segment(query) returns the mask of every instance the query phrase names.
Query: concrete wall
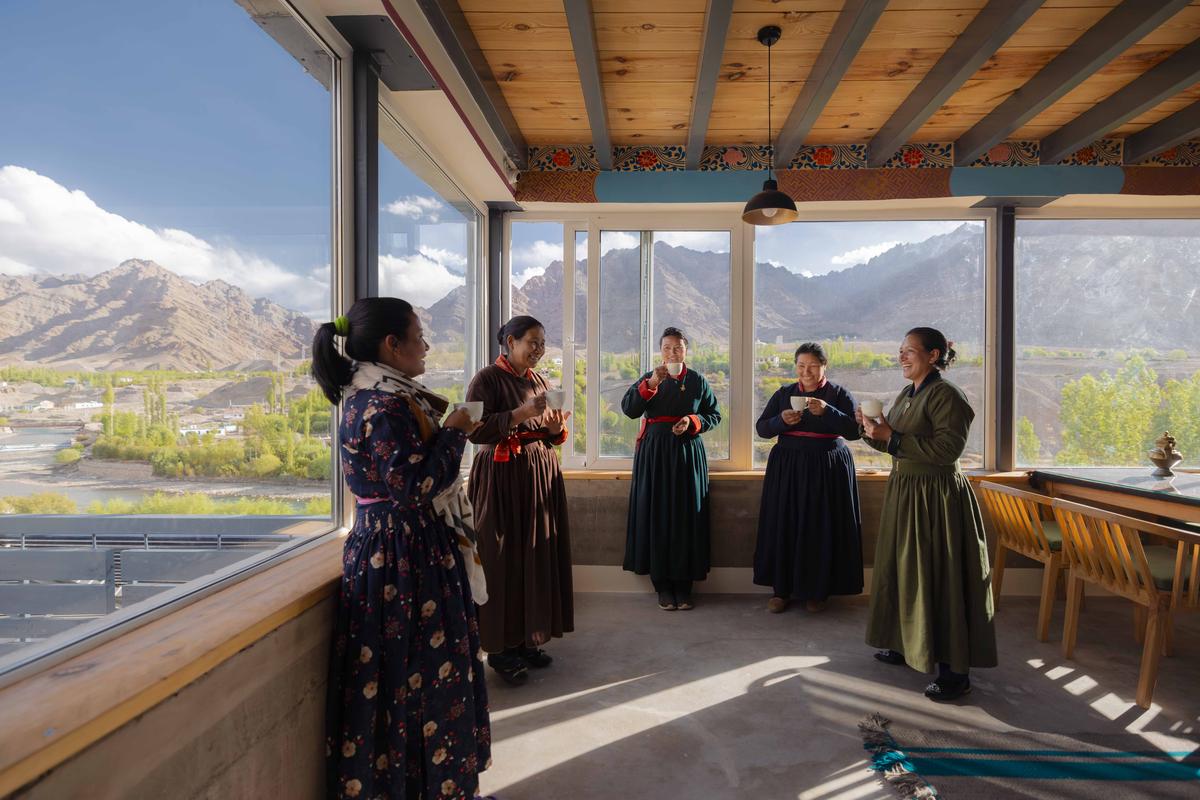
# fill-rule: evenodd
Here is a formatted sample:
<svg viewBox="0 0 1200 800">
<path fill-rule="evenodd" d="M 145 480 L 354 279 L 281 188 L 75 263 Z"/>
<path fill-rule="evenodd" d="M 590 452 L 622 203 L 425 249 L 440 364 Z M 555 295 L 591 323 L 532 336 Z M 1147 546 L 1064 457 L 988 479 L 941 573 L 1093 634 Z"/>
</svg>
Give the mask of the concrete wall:
<svg viewBox="0 0 1200 800">
<path fill-rule="evenodd" d="M 194 683 L 11 796 L 23 800 L 61 800 L 65 798 L 221 798 L 263 797 L 296 800 L 323 798 L 324 704 L 334 601 L 331 597 L 234 656 Z"/>
</svg>

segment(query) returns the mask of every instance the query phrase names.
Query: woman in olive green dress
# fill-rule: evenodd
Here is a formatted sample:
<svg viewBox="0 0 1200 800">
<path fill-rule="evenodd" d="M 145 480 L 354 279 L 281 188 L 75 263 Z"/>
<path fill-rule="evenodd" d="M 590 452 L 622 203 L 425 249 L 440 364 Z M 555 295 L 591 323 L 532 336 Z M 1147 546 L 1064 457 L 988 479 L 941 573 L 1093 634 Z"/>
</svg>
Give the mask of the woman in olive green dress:
<svg viewBox="0 0 1200 800">
<path fill-rule="evenodd" d="M 900 392 L 884 419 L 874 420 L 856 411 L 867 444 L 894 457 L 886 489 L 875 555 L 867 643 L 881 650 L 874 657 L 886 663 L 907 665 L 924 673 L 937 669 L 938 677 L 924 691 L 933 700 L 952 700 L 970 691 L 969 668 L 997 666 L 989 565 L 982 519 L 976 497 L 958 465 L 974 414 L 963 391 L 941 376 L 956 354 L 941 332 L 925 327 L 909 330 L 900 348 L 899 359 L 904 377 L 912 382 Z"/>
</svg>

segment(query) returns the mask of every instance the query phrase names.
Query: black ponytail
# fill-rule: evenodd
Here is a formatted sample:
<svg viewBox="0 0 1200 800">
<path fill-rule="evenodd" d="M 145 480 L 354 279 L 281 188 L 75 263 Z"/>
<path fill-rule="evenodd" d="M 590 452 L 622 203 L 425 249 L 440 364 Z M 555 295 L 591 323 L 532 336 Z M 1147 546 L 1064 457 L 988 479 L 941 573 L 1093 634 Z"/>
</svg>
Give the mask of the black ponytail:
<svg viewBox="0 0 1200 800">
<path fill-rule="evenodd" d="M 497 334 L 497 340 L 503 352 L 507 355 L 508 351 L 507 339 L 510 335 L 516 340 L 521 340 L 529 330 L 536 327 L 540 327 L 544 329 L 544 325 L 534 317 L 526 315 L 519 315 L 511 319 L 500 328 Z"/>
<path fill-rule="evenodd" d="M 351 382 L 355 367 L 354 361 L 377 361 L 381 343 L 391 334 L 404 341 L 415 316 L 412 304 L 399 298 L 377 297 L 357 300 L 346 315 L 335 321 L 320 325 L 313 339 L 311 373 L 325 396 L 335 405 L 340 401 L 345 386 Z M 338 351 L 335 340 L 339 336 L 345 337 L 345 356 Z"/>
<path fill-rule="evenodd" d="M 920 340 L 923 348 L 929 353 L 936 349 L 939 353 L 939 358 L 933 365 L 940 370 L 948 369 L 958 356 L 950 343 L 939 330 L 929 327 L 917 327 L 908 331 L 906 336 L 914 336 Z"/>
</svg>

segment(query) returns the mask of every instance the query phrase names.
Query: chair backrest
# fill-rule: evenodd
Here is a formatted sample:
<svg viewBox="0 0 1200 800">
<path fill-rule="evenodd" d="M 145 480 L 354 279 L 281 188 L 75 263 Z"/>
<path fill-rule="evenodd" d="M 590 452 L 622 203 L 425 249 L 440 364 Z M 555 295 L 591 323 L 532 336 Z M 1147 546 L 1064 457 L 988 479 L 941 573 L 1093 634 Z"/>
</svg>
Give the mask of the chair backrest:
<svg viewBox="0 0 1200 800">
<path fill-rule="evenodd" d="M 1175 575 L 1169 590 L 1176 604 L 1197 603 L 1196 574 L 1200 569 L 1200 534 L 1081 504 L 1056 498 L 1051 503 L 1062 530 L 1064 558 L 1073 573 L 1114 593 L 1143 604 L 1154 603 L 1158 592 L 1143 542 L 1144 535 L 1176 548 Z"/>
<path fill-rule="evenodd" d="M 996 536 L 1008 548 L 1044 562 L 1053 553 L 1043 528 L 1042 509 L 1049 513 L 1052 498 L 1046 495 L 993 482 L 981 482 L 980 495 L 991 519 Z"/>
</svg>

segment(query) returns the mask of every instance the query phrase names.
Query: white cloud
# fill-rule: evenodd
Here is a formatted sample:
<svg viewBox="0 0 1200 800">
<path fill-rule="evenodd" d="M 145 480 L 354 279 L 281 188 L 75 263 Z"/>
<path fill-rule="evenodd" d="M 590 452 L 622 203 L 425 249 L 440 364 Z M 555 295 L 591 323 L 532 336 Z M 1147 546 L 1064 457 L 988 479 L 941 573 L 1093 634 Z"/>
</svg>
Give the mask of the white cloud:
<svg viewBox="0 0 1200 800">
<path fill-rule="evenodd" d="M 152 228 L 102 209 L 82 190 L 70 190 L 51 179 L 21 166 L 0 166 L 0 271 L 12 274 L 44 273 L 93 275 L 106 271 L 131 258 L 150 260 L 187 279 L 199 282 L 219 279 L 239 287 L 254 297 L 266 297 L 292 309 L 328 308 L 329 279 L 292 273 L 266 258 L 228 246 L 217 246 L 182 230 Z"/>
<path fill-rule="evenodd" d="M 444 206 L 441 200 L 434 196 L 409 195 L 385 205 L 386 211 L 391 214 L 417 220 L 425 220 L 431 222 L 438 222 L 440 213 Z"/>
<path fill-rule="evenodd" d="M 423 245 L 419 247 L 419 253 L 429 259 L 438 263 L 455 267 L 460 271 L 464 271 L 467 266 L 467 258 L 461 254 L 445 249 Z"/>
<path fill-rule="evenodd" d="M 728 253 L 730 236 L 728 232 L 716 231 L 671 231 L 669 232 L 656 232 L 656 239 L 672 246 L 683 247 L 700 252 Z"/>
<path fill-rule="evenodd" d="M 510 259 L 510 265 L 513 284 L 519 287 L 531 278 L 542 275 L 551 263 L 563 260 L 563 244 L 559 242 L 551 242 L 543 240 L 537 240 L 529 244 L 512 248 Z"/>
<path fill-rule="evenodd" d="M 629 232 L 613 231 L 603 231 L 601 235 L 601 256 L 605 255 L 611 251 L 617 249 L 629 249 L 638 247 L 641 244 L 638 235 Z"/>
<path fill-rule="evenodd" d="M 423 253 L 405 257 L 379 255 L 380 277 L 385 294 L 402 298 L 418 306 L 428 308 L 456 288 L 465 284 L 465 278 L 454 274 L 441 262 Z"/>
<path fill-rule="evenodd" d="M 872 258 L 881 254 L 902 243 L 898 241 L 890 241 L 877 244 L 863 246 L 832 257 L 829 262 L 834 265 L 845 266 L 854 265 L 867 262 Z"/>
</svg>

